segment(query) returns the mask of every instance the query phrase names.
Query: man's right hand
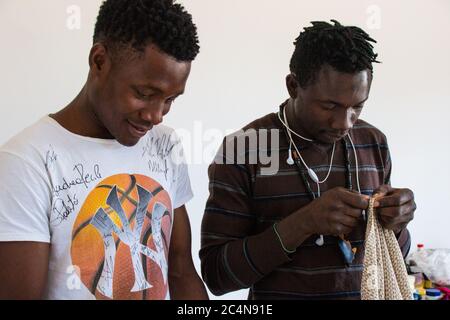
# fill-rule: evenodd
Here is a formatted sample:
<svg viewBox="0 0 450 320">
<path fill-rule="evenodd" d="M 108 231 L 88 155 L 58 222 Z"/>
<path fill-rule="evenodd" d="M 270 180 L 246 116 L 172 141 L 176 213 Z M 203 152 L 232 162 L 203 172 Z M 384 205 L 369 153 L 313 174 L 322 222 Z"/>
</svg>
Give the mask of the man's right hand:
<svg viewBox="0 0 450 320">
<path fill-rule="evenodd" d="M 321 197 L 313 201 L 306 207 L 304 207 L 305 211 L 301 214 L 302 223 L 304 223 L 308 233 L 313 234 L 333 235 L 336 236 L 350 233 L 357 224 L 362 215 L 362 211 L 368 208 L 370 197 L 353 192 L 341 187 L 337 187 L 323 193 Z"/>
</svg>

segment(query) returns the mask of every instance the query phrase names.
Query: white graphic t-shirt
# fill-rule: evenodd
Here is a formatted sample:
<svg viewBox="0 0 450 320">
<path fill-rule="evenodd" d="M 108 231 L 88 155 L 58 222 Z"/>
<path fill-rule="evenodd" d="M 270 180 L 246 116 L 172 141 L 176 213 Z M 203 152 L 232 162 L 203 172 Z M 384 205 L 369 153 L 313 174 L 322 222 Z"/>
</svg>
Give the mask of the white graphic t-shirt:
<svg viewBox="0 0 450 320">
<path fill-rule="evenodd" d="M 51 243 L 48 281 L 45 299 L 169 299 L 168 276 L 168 254 L 175 209 L 180 207 L 193 197 L 181 143 L 171 128 L 162 125 L 156 126 L 150 131 L 133 147 L 125 147 L 116 141 L 85 137 L 69 132 L 50 117 L 46 116 L 13 138 L 0 148 L 0 241 L 30 241 Z"/>
</svg>

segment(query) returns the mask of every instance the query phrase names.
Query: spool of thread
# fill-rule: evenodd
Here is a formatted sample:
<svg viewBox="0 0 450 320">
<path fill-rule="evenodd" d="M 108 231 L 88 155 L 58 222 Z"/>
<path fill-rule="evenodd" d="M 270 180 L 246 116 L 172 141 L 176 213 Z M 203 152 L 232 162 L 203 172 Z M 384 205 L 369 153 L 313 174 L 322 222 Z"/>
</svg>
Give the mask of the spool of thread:
<svg viewBox="0 0 450 320">
<path fill-rule="evenodd" d="M 426 292 L 426 300 L 440 300 L 443 296 L 443 295 L 440 290 L 436 289 L 427 289 Z"/>
</svg>

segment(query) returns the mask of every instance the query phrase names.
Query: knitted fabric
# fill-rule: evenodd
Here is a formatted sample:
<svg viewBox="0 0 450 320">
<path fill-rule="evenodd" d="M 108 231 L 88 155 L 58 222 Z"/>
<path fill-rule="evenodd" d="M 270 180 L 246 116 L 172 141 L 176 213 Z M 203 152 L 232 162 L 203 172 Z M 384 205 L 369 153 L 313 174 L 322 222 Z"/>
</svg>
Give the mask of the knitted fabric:
<svg viewBox="0 0 450 320">
<path fill-rule="evenodd" d="M 368 220 L 365 241 L 365 252 L 361 288 L 361 300 L 412 300 L 413 294 L 408 283 L 406 267 L 403 258 L 398 242 L 392 230 L 388 230 L 383 228 L 376 217 L 373 206 L 375 198 L 371 198 L 367 213 Z"/>
</svg>

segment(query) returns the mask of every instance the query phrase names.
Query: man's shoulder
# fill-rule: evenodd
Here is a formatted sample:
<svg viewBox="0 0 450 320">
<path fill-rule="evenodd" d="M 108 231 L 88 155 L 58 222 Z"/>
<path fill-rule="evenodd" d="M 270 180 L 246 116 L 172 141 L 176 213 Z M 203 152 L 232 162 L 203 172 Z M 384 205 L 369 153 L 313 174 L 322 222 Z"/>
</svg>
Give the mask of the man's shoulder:
<svg viewBox="0 0 450 320">
<path fill-rule="evenodd" d="M 42 177 L 46 175 L 45 171 L 46 155 L 43 151 L 47 145 L 47 150 L 51 150 L 51 146 L 56 139 L 60 138 L 57 131 L 46 118 L 42 118 L 32 124 L 24 128 L 0 147 L 0 171 L 3 178 L 12 172 L 16 175 L 23 174 L 31 171 L 38 174 Z"/>
<path fill-rule="evenodd" d="M 379 129 L 373 125 L 359 118 L 351 130 L 352 138 L 354 139 L 356 144 L 370 144 L 387 145 L 387 139 L 385 134 Z"/>
<path fill-rule="evenodd" d="M 224 140 L 231 140 L 235 137 L 248 136 L 261 130 L 267 130 L 270 134 L 270 130 L 274 129 L 278 130 L 279 128 L 276 123 L 276 113 L 270 113 L 257 119 L 252 121 L 244 126 L 240 129 L 226 136 Z"/>
<path fill-rule="evenodd" d="M 271 129 L 280 130 L 276 123 L 276 113 L 270 113 L 255 120 L 242 127 L 242 128 L 228 135 L 224 138 L 215 158 L 216 161 L 223 161 L 225 158 L 233 163 L 239 163 L 243 164 L 248 162 L 250 155 L 254 156 L 254 152 L 257 152 L 259 147 L 261 146 L 261 139 L 265 140 L 267 144 L 266 147 L 271 149 Z M 230 159 L 230 154 L 234 158 Z"/>
<path fill-rule="evenodd" d="M 21 157 L 28 157 L 36 154 L 37 150 L 40 150 L 40 146 L 47 144 L 51 144 L 54 139 L 58 138 L 57 130 L 51 124 L 47 117 L 42 117 L 42 118 L 30 125 L 24 128 L 0 146 L 0 152 L 6 152 Z"/>
<path fill-rule="evenodd" d="M 273 129 L 278 129 L 278 127 L 276 123 L 276 113 L 269 113 L 257 119 L 252 121 L 246 125 L 241 129 L 245 131 L 251 129 L 259 130 L 264 129 L 270 130 Z"/>
</svg>

